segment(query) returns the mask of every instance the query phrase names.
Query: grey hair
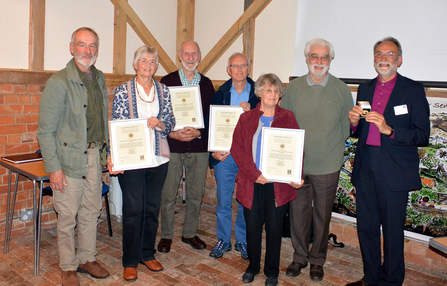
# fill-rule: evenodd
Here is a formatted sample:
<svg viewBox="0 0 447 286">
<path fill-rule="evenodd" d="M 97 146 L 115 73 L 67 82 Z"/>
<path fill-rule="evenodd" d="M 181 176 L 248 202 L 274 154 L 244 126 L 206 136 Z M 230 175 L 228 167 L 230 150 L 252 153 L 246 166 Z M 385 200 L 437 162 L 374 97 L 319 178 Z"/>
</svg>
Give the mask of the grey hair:
<svg viewBox="0 0 447 286">
<path fill-rule="evenodd" d="M 249 61 L 248 57 L 247 57 L 243 54 L 239 52 L 236 52 L 234 53 L 229 57 L 227 66 L 229 67 L 230 66 L 230 62 L 232 58 L 239 55 L 243 57 L 244 57 L 245 61 L 246 59 L 248 66 L 250 62 Z"/>
<path fill-rule="evenodd" d="M 99 37 L 95 30 L 91 29 L 93 28 L 86 27 L 82 27 L 80 28 L 79 28 L 72 33 L 71 41 L 72 45 L 75 45 L 75 37 L 77 33 L 77 32 L 82 31 L 88 31 L 94 34 L 96 38 L 96 43 L 98 48 L 100 43 Z"/>
<path fill-rule="evenodd" d="M 198 49 L 198 53 L 201 54 L 200 48 L 197 42 L 196 42 L 192 40 L 185 40 L 187 41 L 183 41 L 180 45 L 178 49 L 178 53 L 181 54 L 181 49 L 183 44 L 187 42 L 192 42 L 196 44 Z"/>
<path fill-rule="evenodd" d="M 398 48 L 398 56 L 402 56 L 402 48 L 400 43 L 396 38 L 392 37 L 386 37 L 382 39 L 375 43 L 373 50 L 374 54 L 375 53 L 377 48 L 381 43 L 386 42 L 391 42 L 395 44 Z"/>
<path fill-rule="evenodd" d="M 320 46 L 328 47 L 329 49 L 329 55 L 331 60 L 333 60 L 335 56 L 335 52 L 333 47 L 331 43 L 321 38 L 315 38 L 306 43 L 304 51 L 304 54 L 306 58 L 309 56 L 310 51 L 312 47 L 317 45 Z"/>
<path fill-rule="evenodd" d="M 140 58 L 145 54 L 154 55 L 156 60 L 156 68 L 158 68 L 159 61 L 158 52 L 156 48 L 151 46 L 143 45 L 136 50 L 134 54 L 133 65 L 135 70 L 135 66 L 137 66 L 137 63 Z"/>
<path fill-rule="evenodd" d="M 255 88 L 254 92 L 259 100 L 261 92 L 265 85 L 272 85 L 279 89 L 280 93 L 280 98 L 282 98 L 284 91 L 284 85 L 278 76 L 272 73 L 269 73 L 265 74 L 261 74 L 255 83 Z"/>
</svg>

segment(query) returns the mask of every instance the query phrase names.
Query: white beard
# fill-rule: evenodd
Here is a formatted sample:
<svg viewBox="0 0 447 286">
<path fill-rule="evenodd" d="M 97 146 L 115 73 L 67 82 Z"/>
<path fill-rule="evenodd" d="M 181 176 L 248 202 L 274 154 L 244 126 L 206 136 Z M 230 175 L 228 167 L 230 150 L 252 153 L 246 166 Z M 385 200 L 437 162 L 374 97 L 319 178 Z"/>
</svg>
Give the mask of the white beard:
<svg viewBox="0 0 447 286">
<path fill-rule="evenodd" d="M 329 63 L 328 65 L 312 64 L 308 64 L 308 68 L 311 73 L 314 77 L 319 78 L 324 77 L 328 71 L 330 67 Z M 323 67 L 323 70 L 319 71 L 316 71 L 315 68 L 317 67 Z"/>
<path fill-rule="evenodd" d="M 93 57 L 90 62 L 85 63 L 82 58 L 83 57 L 79 57 L 81 56 L 75 54 L 74 56 L 76 60 L 79 64 L 83 66 L 88 67 L 92 66 L 95 62 L 97 58 L 97 55 L 93 56 Z"/>
<path fill-rule="evenodd" d="M 388 62 L 380 61 L 382 62 L 375 63 L 374 67 L 377 72 L 378 73 L 382 76 L 388 76 L 392 74 L 398 70 L 397 62 L 392 63 Z M 380 65 L 382 65 L 385 64 L 389 66 L 390 67 L 388 71 L 384 72 L 381 70 Z"/>
<path fill-rule="evenodd" d="M 182 60 L 181 62 L 183 67 L 184 68 L 189 71 L 193 72 L 197 67 L 199 63 L 199 61 L 195 62 L 194 67 L 191 69 L 188 67 L 186 62 Z"/>
</svg>

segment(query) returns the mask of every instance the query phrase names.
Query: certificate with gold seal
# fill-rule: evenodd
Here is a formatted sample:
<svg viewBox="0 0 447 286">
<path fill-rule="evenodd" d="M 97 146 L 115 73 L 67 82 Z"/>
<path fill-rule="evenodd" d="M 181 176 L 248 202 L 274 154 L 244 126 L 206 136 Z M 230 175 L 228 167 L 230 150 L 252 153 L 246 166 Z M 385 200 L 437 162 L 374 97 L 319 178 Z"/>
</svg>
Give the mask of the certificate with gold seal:
<svg viewBox="0 0 447 286">
<path fill-rule="evenodd" d="M 305 131 L 301 129 L 293 129 L 281 128 L 263 127 L 262 130 L 261 151 L 260 162 L 260 170 L 265 178 L 273 182 L 280 182 L 285 183 L 296 182 L 301 183 L 302 175 L 303 158 Z"/>
<path fill-rule="evenodd" d="M 233 133 L 240 116 L 243 112 L 243 108 L 239 106 L 217 105 L 210 105 L 210 114 L 208 140 L 208 151 L 222 151 L 229 152 L 232 144 Z"/>
<path fill-rule="evenodd" d="M 145 119 L 133 119 L 109 121 L 109 131 L 110 139 L 111 157 L 114 171 L 130 170 L 151 167 L 153 166 L 152 145 L 151 139 L 153 130 L 147 126 L 147 118 Z"/>
<path fill-rule="evenodd" d="M 193 127 L 197 129 L 204 128 L 204 124 L 200 91 L 198 84 L 193 86 L 178 86 L 168 87 L 170 91 L 173 111 L 176 120 L 176 124 L 174 130 L 175 131 L 182 129 L 185 127 Z"/>
</svg>

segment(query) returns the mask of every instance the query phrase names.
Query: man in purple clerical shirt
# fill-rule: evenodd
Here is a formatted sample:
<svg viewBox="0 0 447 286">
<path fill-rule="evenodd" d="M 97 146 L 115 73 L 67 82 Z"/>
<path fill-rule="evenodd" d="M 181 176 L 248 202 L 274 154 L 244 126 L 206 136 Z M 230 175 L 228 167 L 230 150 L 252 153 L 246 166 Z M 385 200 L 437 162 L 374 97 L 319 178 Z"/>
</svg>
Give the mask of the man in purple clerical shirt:
<svg viewBox="0 0 447 286">
<path fill-rule="evenodd" d="M 400 44 L 395 38 L 389 37 L 377 42 L 374 47 L 374 67 L 378 74 L 377 78 L 359 85 L 357 100 L 370 102 L 371 110 L 366 116 L 359 117 L 363 110 L 358 104 L 348 114 L 354 137 L 359 137 L 351 180 L 356 188 L 357 228 L 363 263 L 364 276 L 361 280 L 346 284 L 350 286 L 363 285 L 402 285 L 405 274 L 404 251 L 404 225 L 408 196 L 408 192 L 422 188 L 419 173 L 418 146 L 427 145 L 430 133 L 429 108 L 423 85 L 399 74 L 397 70 L 402 64 L 402 49 Z M 382 263 L 380 226 L 382 227 L 384 252 Z"/>
</svg>

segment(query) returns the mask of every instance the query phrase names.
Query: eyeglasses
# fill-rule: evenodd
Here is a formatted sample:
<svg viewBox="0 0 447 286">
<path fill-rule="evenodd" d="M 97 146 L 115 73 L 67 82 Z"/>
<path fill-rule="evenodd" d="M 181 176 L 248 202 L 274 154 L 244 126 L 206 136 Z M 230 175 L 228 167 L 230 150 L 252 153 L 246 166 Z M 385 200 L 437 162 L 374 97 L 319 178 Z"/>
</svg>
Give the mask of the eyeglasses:
<svg viewBox="0 0 447 286">
<path fill-rule="evenodd" d="M 381 52 L 376 52 L 374 55 L 375 58 L 379 59 L 383 58 L 384 55 L 387 59 L 394 59 L 397 55 L 396 53 L 392 52 L 388 52 L 384 54 Z"/>
<path fill-rule="evenodd" d="M 246 68 L 250 65 L 246 64 L 232 64 L 234 65 L 229 65 L 230 68 L 235 69 L 239 69 L 239 67 L 244 68 Z"/>
<path fill-rule="evenodd" d="M 328 62 L 330 60 L 330 56 L 326 54 L 325 54 L 320 57 L 319 55 L 315 54 L 310 54 L 309 57 L 311 61 L 318 61 L 320 59 L 324 62 Z"/>
<path fill-rule="evenodd" d="M 280 94 L 280 90 L 278 89 L 273 89 L 275 90 L 271 89 L 262 89 L 262 92 L 263 90 L 266 94 L 270 94 L 275 93 L 273 94 L 278 95 Z"/>
<path fill-rule="evenodd" d="M 154 60 L 150 60 L 143 58 L 138 60 L 139 61 L 143 64 L 145 64 L 156 65 L 156 61 Z"/>
</svg>

